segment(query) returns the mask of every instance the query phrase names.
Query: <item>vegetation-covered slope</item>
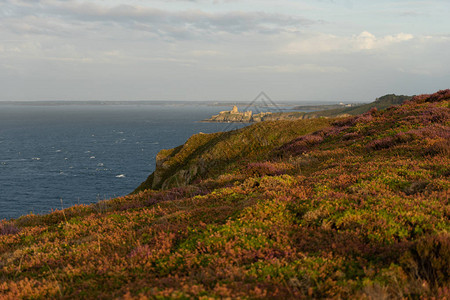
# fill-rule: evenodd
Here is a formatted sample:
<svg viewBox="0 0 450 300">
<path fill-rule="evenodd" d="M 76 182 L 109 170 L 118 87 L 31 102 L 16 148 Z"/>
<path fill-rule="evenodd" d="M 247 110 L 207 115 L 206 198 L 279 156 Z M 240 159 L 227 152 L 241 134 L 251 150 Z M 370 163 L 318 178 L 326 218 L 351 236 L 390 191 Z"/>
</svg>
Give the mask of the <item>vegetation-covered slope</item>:
<svg viewBox="0 0 450 300">
<path fill-rule="evenodd" d="M 362 114 L 368 112 L 370 109 L 375 108 L 379 110 L 385 109 L 394 105 L 399 105 L 406 101 L 411 99 L 411 96 L 389 94 L 378 98 L 373 102 L 366 104 L 359 105 L 355 106 L 335 108 L 311 112 L 302 112 L 300 111 L 275 113 L 264 117 L 264 120 L 276 120 L 299 119 L 309 119 L 325 117 L 328 118 L 356 115 Z"/>
<path fill-rule="evenodd" d="M 314 115 L 330 117 L 334 117 L 340 115 L 346 114 L 351 115 L 357 115 L 365 113 L 374 107 L 379 110 L 383 110 L 394 105 L 399 105 L 406 101 L 411 99 L 411 96 L 389 94 L 384 96 L 377 98 L 374 102 L 357 106 L 339 108 L 339 109 L 326 110 L 322 111 L 309 113 L 310 115 Z"/>
<path fill-rule="evenodd" d="M 419 96 L 402 105 L 382 112 L 374 110 L 360 116 L 336 120 L 329 126 L 285 138 L 282 143 L 270 139 L 238 148 L 247 158 L 234 160 L 238 155 L 230 149 L 219 151 L 220 139 L 212 142 L 219 134 L 209 136 L 190 148 L 189 143 L 167 154 L 173 162 L 171 168 L 188 169 L 198 156 L 211 155 L 211 160 L 205 159 L 208 167 L 215 157 L 226 157 L 214 171 L 203 173 L 188 185 L 164 190 L 144 190 L 132 195 L 103 202 L 90 206 L 77 206 L 42 216 L 30 215 L 0 224 L 0 296 L 7 299 L 24 298 L 146 298 L 237 297 L 248 298 L 360 298 L 364 299 L 433 297 L 439 299 L 449 296 L 450 234 L 449 181 L 450 169 L 450 89 L 435 94 Z M 263 123 L 223 136 L 236 141 L 251 139 L 250 132 L 256 128 L 269 132 L 265 136 L 283 136 L 284 126 L 301 126 L 301 121 L 278 126 L 260 127 Z"/>
<path fill-rule="evenodd" d="M 156 158 L 156 170 L 149 177 L 135 192 L 151 188 L 156 189 L 187 185 L 203 178 L 212 178 L 234 169 L 250 161 L 259 161 L 268 159 L 271 151 L 296 137 L 328 126 L 331 122 L 325 119 L 317 119 L 313 120 L 307 120 L 264 122 L 238 130 L 211 134 L 196 134 L 189 138 L 186 143 L 176 148 L 160 151 Z"/>
</svg>

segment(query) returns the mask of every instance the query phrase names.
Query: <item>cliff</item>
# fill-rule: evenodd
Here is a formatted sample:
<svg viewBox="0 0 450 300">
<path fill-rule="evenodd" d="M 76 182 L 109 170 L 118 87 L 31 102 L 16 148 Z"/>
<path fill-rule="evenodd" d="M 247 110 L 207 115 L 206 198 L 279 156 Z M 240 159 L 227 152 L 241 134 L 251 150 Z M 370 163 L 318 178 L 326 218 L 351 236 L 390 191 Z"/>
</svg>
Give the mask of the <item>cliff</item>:
<svg viewBox="0 0 450 300">
<path fill-rule="evenodd" d="M 237 130 L 210 134 L 199 133 L 189 138 L 186 143 L 176 148 L 160 151 L 156 157 L 156 169 L 133 193 L 148 189 L 163 189 L 188 185 L 203 178 L 212 178 L 221 174 L 225 170 L 235 168 L 248 160 L 268 158 L 270 151 L 297 136 L 314 131 L 329 125 L 331 120 L 318 119 L 314 120 L 307 120 L 264 122 Z"/>
<path fill-rule="evenodd" d="M 27 215 L 15 220 L 0 220 L 0 299 L 109 299 L 113 298 L 136 299 L 242 298 L 297 299 L 450 299 L 450 221 L 449 205 L 450 169 L 450 89 L 430 95 L 420 95 L 400 105 L 381 111 L 373 109 L 364 114 L 345 118 L 261 122 L 232 132 L 194 135 L 184 145 L 160 152 L 156 171 L 134 194 L 89 205 L 80 205 L 43 215 Z"/>
</svg>

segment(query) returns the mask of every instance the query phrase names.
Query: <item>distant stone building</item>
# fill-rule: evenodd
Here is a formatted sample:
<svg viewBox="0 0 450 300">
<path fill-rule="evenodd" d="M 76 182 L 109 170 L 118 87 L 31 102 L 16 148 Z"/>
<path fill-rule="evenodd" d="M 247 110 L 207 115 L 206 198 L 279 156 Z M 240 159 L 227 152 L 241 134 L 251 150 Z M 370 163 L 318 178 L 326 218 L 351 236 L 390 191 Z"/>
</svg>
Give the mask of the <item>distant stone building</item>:
<svg viewBox="0 0 450 300">
<path fill-rule="evenodd" d="M 238 108 L 235 104 L 233 107 L 231 111 L 222 111 L 217 115 L 215 115 L 208 119 L 203 121 L 210 122 L 230 122 L 245 123 L 258 122 L 262 121 L 264 116 L 271 114 L 270 112 L 266 113 L 262 113 L 253 115 L 252 111 L 239 112 Z"/>
</svg>

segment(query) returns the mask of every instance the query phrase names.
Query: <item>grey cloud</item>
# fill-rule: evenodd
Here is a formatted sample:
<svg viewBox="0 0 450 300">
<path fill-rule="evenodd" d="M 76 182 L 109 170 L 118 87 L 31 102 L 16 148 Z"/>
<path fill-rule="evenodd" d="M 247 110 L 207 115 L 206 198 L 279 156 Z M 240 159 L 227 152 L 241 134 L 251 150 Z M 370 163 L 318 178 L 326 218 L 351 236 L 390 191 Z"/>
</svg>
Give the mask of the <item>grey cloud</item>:
<svg viewBox="0 0 450 300">
<path fill-rule="evenodd" d="M 280 14 L 274 14 L 259 12 L 236 12 L 212 13 L 196 10 L 192 10 L 180 12 L 167 11 L 151 8 L 128 5 L 121 5 L 113 7 L 106 7 L 91 3 L 80 3 L 72 1 L 65 1 L 43 0 L 33 2 L 20 0 L 15 2 L 11 0 L 6 6 L 7 13 L 2 14 L 1 18 L 11 24 L 17 19 L 26 20 L 30 16 L 47 19 L 56 19 L 62 22 L 83 22 L 105 24 L 114 24 L 135 30 L 141 28 L 163 36 L 168 35 L 175 38 L 192 38 L 220 32 L 232 34 L 252 33 L 267 34 L 275 34 L 289 30 L 293 30 L 314 24 L 314 21 L 305 18 Z M 52 33 L 45 29 L 35 29 L 37 31 Z M 29 25 L 39 26 L 36 21 Z M 15 30 L 20 30 L 21 26 L 15 26 Z M 28 32 L 33 29 L 21 28 Z"/>
<path fill-rule="evenodd" d="M 211 32 L 221 31 L 231 33 L 239 33 L 252 32 L 265 33 L 273 31 L 282 31 L 287 27 L 301 27 L 313 24 L 313 22 L 308 19 L 277 14 L 271 14 L 254 12 L 250 13 L 237 12 L 217 13 L 216 14 L 197 11 L 171 12 L 148 8 L 140 8 L 127 5 L 118 6 L 110 9 L 106 9 L 90 5 L 86 7 L 65 7 L 64 10 L 67 16 L 92 21 L 124 23 L 140 23 L 164 26 L 173 26 L 190 27 L 204 32 L 213 31 Z"/>
</svg>

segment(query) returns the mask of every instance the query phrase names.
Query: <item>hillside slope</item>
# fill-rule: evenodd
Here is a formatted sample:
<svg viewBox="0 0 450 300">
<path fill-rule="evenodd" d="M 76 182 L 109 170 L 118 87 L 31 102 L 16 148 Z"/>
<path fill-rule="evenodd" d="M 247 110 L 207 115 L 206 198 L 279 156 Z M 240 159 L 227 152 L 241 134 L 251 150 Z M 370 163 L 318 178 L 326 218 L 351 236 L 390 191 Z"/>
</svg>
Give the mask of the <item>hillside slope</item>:
<svg viewBox="0 0 450 300">
<path fill-rule="evenodd" d="M 143 190 L 131 195 L 87 206 L 82 205 L 40 216 L 28 215 L 15 220 L 0 222 L 0 298 L 118 298 L 133 299 L 160 298 L 271 298 L 288 299 L 333 298 L 356 299 L 449 298 L 450 230 L 449 190 L 450 186 L 450 89 L 431 95 L 418 96 L 402 105 L 382 111 L 372 110 L 364 115 L 336 120 L 328 127 L 317 123 L 304 133 L 295 134 L 301 123 L 276 123 L 262 130 L 259 123 L 240 131 L 228 133 L 218 140 L 219 134 L 193 137 L 187 144 L 163 154 L 171 163 L 170 170 L 189 170 L 200 157 L 208 170 L 178 187 L 159 190 Z M 261 141 L 250 141 L 258 127 L 266 134 Z M 214 168 L 210 168 L 214 158 L 225 158 Z M 292 137 L 281 133 L 291 125 Z M 223 139 L 235 142 L 220 144 Z M 248 141 L 241 147 L 239 140 Z"/>
<path fill-rule="evenodd" d="M 284 113 L 280 119 L 275 113 L 273 120 L 278 122 L 268 121 L 236 131 L 210 134 L 197 134 L 188 139 L 185 144 L 173 149 L 166 149 L 159 152 L 156 158 L 156 170 L 133 193 L 148 189 L 165 189 L 169 187 L 185 186 L 201 178 L 212 177 L 222 173 L 226 169 L 230 169 L 247 161 L 262 160 L 266 159 L 270 150 L 283 144 L 297 136 L 312 132 L 329 125 L 330 121 L 319 117 L 329 117 L 345 115 L 356 115 L 364 113 L 373 108 L 382 110 L 394 105 L 399 105 L 412 98 L 408 96 L 399 96 L 392 94 L 380 97 L 371 103 L 355 107 L 347 107 L 310 113 L 302 113 L 296 112 Z M 297 114 L 305 114 L 299 117 Z"/>
<path fill-rule="evenodd" d="M 400 105 L 404 102 L 411 99 L 411 96 L 397 95 L 393 94 L 389 94 L 384 96 L 377 98 L 374 102 L 357 106 L 351 107 L 347 107 L 331 110 L 327 110 L 316 112 L 309 113 L 309 115 L 313 115 L 329 117 L 333 117 L 346 114 L 349 115 L 357 115 L 365 113 L 371 109 L 375 108 L 379 110 L 383 110 L 394 105 Z"/>
<path fill-rule="evenodd" d="M 383 110 L 394 105 L 399 105 L 406 101 L 411 99 L 411 96 L 397 95 L 393 94 L 389 94 L 378 98 L 373 102 L 366 104 L 348 107 L 342 107 L 333 109 L 329 109 L 311 112 L 299 112 L 301 111 L 275 113 L 264 117 L 264 121 L 285 120 L 302 119 L 327 118 L 340 117 L 353 115 L 357 115 L 365 113 L 371 109 L 375 108 L 379 110 Z"/>
<path fill-rule="evenodd" d="M 156 157 L 156 170 L 133 193 L 147 189 L 163 189 L 188 185 L 203 178 L 213 178 L 250 161 L 261 160 L 266 160 L 273 149 L 280 146 L 298 136 L 324 128 L 330 124 L 329 120 L 322 119 L 310 120 L 283 121 L 273 122 L 262 122 L 239 130 L 209 134 L 202 133 L 194 135 L 187 140 L 185 144 L 173 149 L 161 150 Z"/>
</svg>

